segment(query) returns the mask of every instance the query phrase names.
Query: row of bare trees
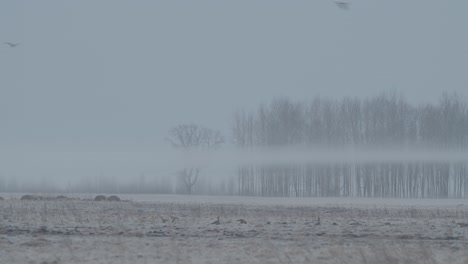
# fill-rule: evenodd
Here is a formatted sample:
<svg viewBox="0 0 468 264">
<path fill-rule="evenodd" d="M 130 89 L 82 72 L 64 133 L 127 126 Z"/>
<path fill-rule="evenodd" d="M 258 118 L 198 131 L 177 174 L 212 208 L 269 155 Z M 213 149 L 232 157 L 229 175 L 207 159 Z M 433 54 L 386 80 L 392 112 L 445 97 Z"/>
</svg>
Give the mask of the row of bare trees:
<svg viewBox="0 0 468 264">
<path fill-rule="evenodd" d="M 317 164 L 285 166 L 240 166 L 238 173 L 238 195 L 257 196 L 273 196 L 316 197 L 342 196 L 349 197 L 382 197 L 405 198 L 463 198 L 468 197 L 468 167 L 466 163 L 433 162 L 383 163 L 339 164 Z"/>
<path fill-rule="evenodd" d="M 466 149 L 468 145 L 468 106 L 465 100 L 456 94 L 443 94 L 438 103 L 415 106 L 410 104 L 402 97 L 390 93 L 363 100 L 356 98 L 345 98 L 341 100 L 334 100 L 317 97 L 308 103 L 302 102 L 294 102 L 286 98 L 275 99 L 269 105 L 261 105 L 254 113 L 241 110 L 235 113 L 232 128 L 234 142 L 238 147 L 245 148 L 285 146 L 375 146 L 384 148 L 388 146 L 413 147 L 429 147 L 439 149 Z M 238 193 L 242 195 L 265 196 L 338 196 L 367 197 L 468 197 L 468 172 L 466 163 L 434 162 L 405 162 L 393 163 L 383 162 L 369 163 L 337 164 L 332 162 L 325 164 L 240 165 L 238 169 Z"/>
<path fill-rule="evenodd" d="M 240 110 L 235 113 L 232 128 L 234 143 L 240 147 L 300 145 L 334 145 L 347 146 L 351 145 L 368 146 L 396 145 L 405 146 L 427 146 L 441 148 L 466 148 L 468 144 L 468 109 L 466 101 L 456 94 L 443 94 L 438 103 L 415 106 L 408 103 L 404 98 L 393 94 L 384 94 L 363 100 L 356 98 L 345 98 L 341 100 L 326 99 L 318 97 L 308 103 L 294 102 L 286 98 L 275 99 L 269 105 L 262 105 L 254 112 Z"/>
</svg>

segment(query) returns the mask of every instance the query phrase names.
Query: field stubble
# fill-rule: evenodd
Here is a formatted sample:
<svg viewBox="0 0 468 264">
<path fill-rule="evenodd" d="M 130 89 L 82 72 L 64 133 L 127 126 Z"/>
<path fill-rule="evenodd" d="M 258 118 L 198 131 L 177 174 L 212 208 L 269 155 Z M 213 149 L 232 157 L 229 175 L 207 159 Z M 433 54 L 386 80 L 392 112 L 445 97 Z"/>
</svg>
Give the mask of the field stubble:
<svg viewBox="0 0 468 264">
<path fill-rule="evenodd" d="M 79 199 L 57 200 L 52 199 L 25 201 L 14 199 L 0 200 L 0 263 L 224 263 L 468 263 L 468 208 L 464 206 L 442 207 L 388 207 L 381 205 L 355 207 L 349 206 L 306 206 L 188 203 L 184 202 L 164 203 L 121 201 L 97 201 Z"/>
</svg>

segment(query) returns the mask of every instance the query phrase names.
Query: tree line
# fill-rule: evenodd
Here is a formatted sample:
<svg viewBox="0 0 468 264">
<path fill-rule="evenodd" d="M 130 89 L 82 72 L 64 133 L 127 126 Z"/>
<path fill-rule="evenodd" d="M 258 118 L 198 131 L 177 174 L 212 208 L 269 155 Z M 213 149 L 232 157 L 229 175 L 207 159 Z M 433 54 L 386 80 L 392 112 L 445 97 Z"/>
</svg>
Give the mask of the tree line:
<svg viewBox="0 0 468 264">
<path fill-rule="evenodd" d="M 270 165 L 266 166 L 257 166 L 253 165 L 239 166 L 238 171 L 238 195 L 255 196 L 315 197 L 381 197 L 404 198 L 468 198 L 468 164 L 461 162 L 399 162 L 395 163 L 381 162 L 367 163 L 312 164 L 281 166 Z"/>
<path fill-rule="evenodd" d="M 273 99 L 271 103 L 261 105 L 254 111 L 240 110 L 234 113 L 232 125 L 232 141 L 238 148 L 248 148 L 286 146 L 303 146 L 313 148 L 317 146 L 376 146 L 384 149 L 388 146 L 414 147 L 423 146 L 447 150 L 451 149 L 466 150 L 468 143 L 468 109 L 466 101 L 460 95 L 444 93 L 437 102 L 418 105 L 409 104 L 404 98 L 392 92 L 365 99 L 347 97 L 340 100 L 317 97 L 308 102 L 297 102 L 284 98 Z M 147 177 L 143 174 L 130 183 L 122 183 L 113 178 L 100 177 L 88 179 L 67 187 L 67 191 L 84 192 L 142 193 L 173 193 L 231 195 L 312 197 L 321 196 L 374 197 L 398 197 L 402 198 L 423 197 L 437 198 L 442 197 L 468 197 L 468 162 L 366 162 L 344 163 L 331 161 L 327 163 L 263 164 L 240 164 L 234 173 L 215 182 L 200 165 L 189 163 L 169 177 Z M 220 131 L 195 124 L 181 124 L 170 129 L 165 140 L 182 153 L 192 150 L 217 151 L 226 141 Z M 60 191 L 51 184 L 19 184 L 14 177 L 8 181 L 0 176 L 0 191 Z"/>
<path fill-rule="evenodd" d="M 247 147 L 268 146 L 325 146 L 383 146 L 387 145 L 396 146 L 424 146 L 443 149 L 465 149 L 468 145 L 468 109 L 466 101 L 460 95 L 444 93 L 437 103 L 429 103 L 417 106 L 409 103 L 402 96 L 398 96 L 394 93 L 384 94 L 365 99 L 347 97 L 341 100 L 328 99 L 317 97 L 309 102 L 295 102 L 285 98 L 276 98 L 269 104 L 260 105 L 256 111 L 239 110 L 235 112 L 232 127 L 233 140 L 235 145 L 243 148 Z"/>
<path fill-rule="evenodd" d="M 437 103 L 429 103 L 417 106 L 408 103 L 404 98 L 393 93 L 388 93 L 365 99 L 352 98 L 348 97 L 341 100 L 327 99 L 317 97 L 309 102 L 295 102 L 285 98 L 274 99 L 270 104 L 260 105 L 256 111 L 238 110 L 234 115 L 232 130 L 234 144 L 241 148 L 288 146 L 334 146 L 393 147 L 427 147 L 446 150 L 457 149 L 465 149 L 468 145 L 468 108 L 465 100 L 457 94 L 444 93 Z M 319 164 L 261 165 L 239 165 L 237 175 L 238 195 L 267 196 L 289 196 L 306 197 L 326 196 L 424 198 L 457 197 L 468 197 L 468 172 L 466 163 L 440 162 L 361 162 L 341 164 L 334 162 Z"/>
</svg>

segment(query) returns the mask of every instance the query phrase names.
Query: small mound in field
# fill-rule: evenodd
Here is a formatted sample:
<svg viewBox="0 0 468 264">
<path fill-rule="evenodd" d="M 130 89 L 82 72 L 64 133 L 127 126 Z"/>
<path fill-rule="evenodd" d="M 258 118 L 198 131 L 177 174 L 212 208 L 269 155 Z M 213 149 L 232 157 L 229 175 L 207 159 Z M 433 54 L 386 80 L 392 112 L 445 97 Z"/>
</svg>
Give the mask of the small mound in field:
<svg viewBox="0 0 468 264">
<path fill-rule="evenodd" d="M 121 201 L 121 200 L 118 196 L 114 195 L 111 196 L 106 199 L 109 201 Z"/>
<path fill-rule="evenodd" d="M 22 200 L 37 200 L 37 197 L 36 197 L 32 195 L 24 195 L 19 199 Z"/>
<path fill-rule="evenodd" d="M 94 201 L 105 201 L 106 199 L 106 197 L 102 195 L 99 195 L 95 197 Z"/>
<path fill-rule="evenodd" d="M 33 247 L 37 247 L 48 246 L 52 243 L 49 240 L 41 238 L 37 239 L 36 239 L 20 244 L 22 246 Z"/>
</svg>

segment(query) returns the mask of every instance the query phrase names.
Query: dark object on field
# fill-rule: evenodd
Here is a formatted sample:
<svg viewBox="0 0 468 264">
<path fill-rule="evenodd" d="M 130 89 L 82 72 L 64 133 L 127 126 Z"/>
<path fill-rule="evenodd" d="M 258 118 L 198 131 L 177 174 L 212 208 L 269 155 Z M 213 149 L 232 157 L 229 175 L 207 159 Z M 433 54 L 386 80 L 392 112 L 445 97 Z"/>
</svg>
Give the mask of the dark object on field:
<svg viewBox="0 0 468 264">
<path fill-rule="evenodd" d="M 220 224 L 220 220 L 218 216 L 217 218 L 218 219 L 210 224 L 220 225 L 218 224 Z"/>
<path fill-rule="evenodd" d="M 0 196 L 0 201 L 4 200 L 4 198 Z"/>
<path fill-rule="evenodd" d="M 247 224 L 246 220 L 242 219 L 238 219 L 237 221 L 241 224 Z"/>
<path fill-rule="evenodd" d="M 37 197 L 36 197 L 32 195 L 24 195 L 19 199 L 22 200 L 37 200 Z"/>
<path fill-rule="evenodd" d="M 468 227 L 468 223 L 459 223 L 457 224 L 461 227 Z M 1 200 L 1 199 L 0 198 L 0 200 Z"/>
<path fill-rule="evenodd" d="M 165 223 L 169 220 L 166 219 L 161 216 L 162 217 L 160 217 L 163 223 Z"/>
<path fill-rule="evenodd" d="M 105 201 L 106 199 L 106 197 L 102 195 L 99 195 L 95 197 L 94 201 Z"/>
<path fill-rule="evenodd" d="M 321 225 L 321 220 L 319 216 L 317 219 L 316 225 Z"/>
<path fill-rule="evenodd" d="M 121 201 L 121 200 L 118 196 L 114 195 L 111 196 L 106 199 L 109 201 Z"/>
<path fill-rule="evenodd" d="M 69 198 L 63 195 L 60 195 L 56 197 L 56 200 L 68 200 Z"/>
<path fill-rule="evenodd" d="M 169 217 L 173 220 L 170 222 L 174 223 L 177 219 L 178 221 L 178 218 L 174 216 L 171 216 Z"/>
</svg>

